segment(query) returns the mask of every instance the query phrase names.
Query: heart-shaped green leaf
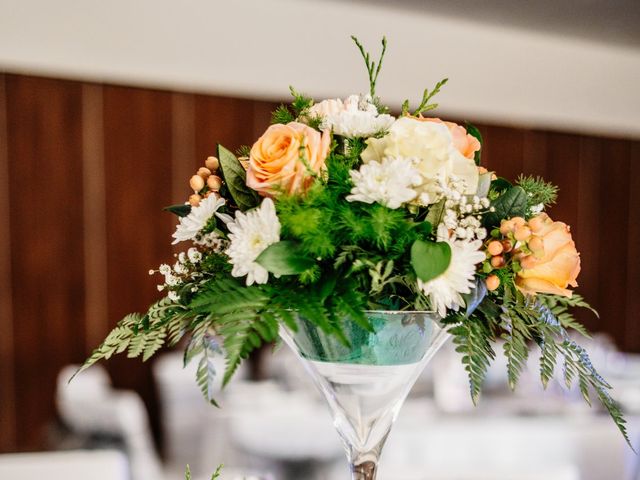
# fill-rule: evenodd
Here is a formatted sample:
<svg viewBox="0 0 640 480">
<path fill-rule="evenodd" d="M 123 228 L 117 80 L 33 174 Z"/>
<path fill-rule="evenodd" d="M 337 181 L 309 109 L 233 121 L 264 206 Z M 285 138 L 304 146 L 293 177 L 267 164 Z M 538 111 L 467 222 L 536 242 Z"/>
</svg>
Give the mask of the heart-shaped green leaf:
<svg viewBox="0 0 640 480">
<path fill-rule="evenodd" d="M 267 248 L 257 257 L 256 262 L 275 275 L 292 275 L 299 274 L 312 267 L 315 261 L 301 254 L 299 244 L 292 241 L 281 241 L 271 245 Z"/>
<path fill-rule="evenodd" d="M 446 271 L 451 261 L 451 248 L 449 244 L 445 242 L 436 242 L 416 240 L 411 247 L 411 264 L 420 280 L 427 282 L 437 277 Z"/>
</svg>

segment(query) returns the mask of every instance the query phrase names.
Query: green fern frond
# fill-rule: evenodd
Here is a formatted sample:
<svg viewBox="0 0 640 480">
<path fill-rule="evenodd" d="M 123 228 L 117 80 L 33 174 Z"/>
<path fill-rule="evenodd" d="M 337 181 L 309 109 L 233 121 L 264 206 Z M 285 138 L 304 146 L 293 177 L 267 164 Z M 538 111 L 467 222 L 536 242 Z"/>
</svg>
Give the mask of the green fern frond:
<svg viewBox="0 0 640 480">
<path fill-rule="evenodd" d="M 483 382 L 490 364 L 495 357 L 495 353 L 489 340 L 492 335 L 487 325 L 478 318 L 473 316 L 468 318 L 461 316 L 458 319 L 460 323 L 450 328 L 449 331 L 453 336 L 453 342 L 456 346 L 456 351 L 462 355 L 462 362 L 468 375 L 471 397 L 474 404 L 477 404 L 480 394 Z"/>
<path fill-rule="evenodd" d="M 70 381 L 77 375 L 99 361 L 104 359 L 108 359 L 115 354 L 121 353 L 127 349 L 142 319 L 141 315 L 136 313 L 127 315 L 117 325 L 108 335 L 100 346 L 94 350 L 90 356 L 71 378 Z"/>
</svg>

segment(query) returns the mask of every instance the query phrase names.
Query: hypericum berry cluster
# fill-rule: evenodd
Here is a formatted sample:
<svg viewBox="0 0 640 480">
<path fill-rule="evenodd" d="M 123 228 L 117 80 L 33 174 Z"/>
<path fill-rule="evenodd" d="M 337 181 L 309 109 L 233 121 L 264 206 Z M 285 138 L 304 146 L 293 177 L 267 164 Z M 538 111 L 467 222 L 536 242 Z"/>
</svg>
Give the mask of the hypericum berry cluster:
<svg viewBox="0 0 640 480">
<path fill-rule="evenodd" d="M 482 214 L 490 209 L 490 203 L 489 199 L 485 197 L 481 198 L 476 195 L 470 198 L 462 193 L 467 189 L 464 180 L 458 180 L 454 177 L 446 184 L 440 180 L 439 185 L 440 189 L 445 202 L 445 208 L 442 222 L 451 233 L 451 238 L 471 241 L 477 239 L 484 240 L 487 235 L 487 231 L 481 224 Z"/>
<path fill-rule="evenodd" d="M 500 228 L 493 231 L 492 236 L 494 240 L 489 241 L 486 247 L 488 260 L 483 265 L 483 271 L 487 273 L 501 268 L 508 267 L 516 273 L 523 269 L 532 268 L 536 265 L 538 259 L 544 257 L 544 240 L 539 236 L 535 235 L 542 227 L 546 214 L 543 213 L 527 221 L 521 217 L 516 217 L 506 220 L 502 220 Z M 486 279 L 487 288 L 491 291 L 497 289 L 500 284 L 500 278 L 495 274 L 491 274 Z"/>
<path fill-rule="evenodd" d="M 150 270 L 148 275 L 153 275 L 159 273 L 164 276 L 164 283 L 157 286 L 158 291 L 168 290 L 167 296 L 171 301 L 179 301 L 179 297 L 177 290 L 184 284 L 200 276 L 197 267 L 202 259 L 202 253 L 196 248 L 192 247 L 186 252 L 181 252 L 175 255 L 177 262 L 172 266 L 165 264 L 160 264 L 158 271 Z"/>
<path fill-rule="evenodd" d="M 194 192 L 189 198 L 189 203 L 193 206 L 198 206 L 202 198 L 206 198 L 211 195 L 217 195 L 222 186 L 222 178 L 216 174 L 220 166 L 218 158 L 214 156 L 209 156 L 205 161 L 205 166 L 198 169 L 197 173 L 190 178 L 189 183 L 190 187 Z"/>
</svg>

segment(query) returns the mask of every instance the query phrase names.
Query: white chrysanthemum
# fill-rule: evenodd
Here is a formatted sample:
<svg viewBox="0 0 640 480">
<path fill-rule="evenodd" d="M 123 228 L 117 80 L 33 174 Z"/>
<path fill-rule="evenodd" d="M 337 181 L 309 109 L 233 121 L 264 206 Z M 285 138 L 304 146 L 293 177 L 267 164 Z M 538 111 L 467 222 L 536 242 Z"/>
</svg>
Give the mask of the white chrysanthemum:
<svg viewBox="0 0 640 480">
<path fill-rule="evenodd" d="M 378 114 L 377 108 L 371 102 L 369 97 L 364 97 L 357 95 L 351 95 L 342 105 L 343 109 L 333 113 L 325 114 L 322 124 L 322 129 L 331 129 L 335 134 L 350 138 L 365 137 L 369 137 L 375 134 L 389 129 L 393 124 L 395 120 L 393 116 L 386 114 Z"/>
<path fill-rule="evenodd" d="M 197 235 L 206 225 L 212 216 L 215 215 L 226 223 L 233 219 L 229 215 L 218 212 L 218 209 L 225 205 L 226 201 L 222 198 L 220 198 L 215 195 L 212 195 L 202 200 L 198 206 L 192 208 L 190 214 L 181 218 L 173 235 L 174 240 L 171 244 L 176 244 L 182 241 L 186 241 L 193 240 Z"/>
<path fill-rule="evenodd" d="M 230 230 L 229 238 L 231 242 L 226 254 L 230 257 L 230 263 L 234 265 L 231 274 L 235 277 L 247 276 L 246 281 L 247 287 L 253 283 L 264 284 L 268 279 L 268 271 L 254 260 L 269 246 L 280 241 L 280 223 L 276 214 L 274 203 L 270 198 L 265 198 L 259 207 L 246 213 L 236 212 L 235 220 L 228 223 L 226 227 Z"/>
<path fill-rule="evenodd" d="M 448 241 L 452 249 L 451 263 L 445 272 L 431 281 L 423 282 L 418 279 L 418 286 L 430 299 L 432 307 L 443 317 L 447 315 L 447 308 L 456 311 L 465 304 L 462 294 L 468 294 L 474 286 L 474 280 L 476 269 L 476 265 L 485 259 L 485 254 L 480 249 L 483 243 L 479 240 L 468 242 L 457 240 L 459 241 Z"/>
<path fill-rule="evenodd" d="M 370 204 L 376 202 L 393 209 L 399 208 L 403 204 L 416 198 L 417 192 L 411 187 L 421 182 L 421 177 L 419 173 L 412 165 L 410 160 L 399 158 L 385 158 L 380 162 L 374 161 L 362 165 L 358 171 L 354 170 L 349 172 L 354 185 L 346 200 L 350 202 L 358 201 Z"/>
</svg>

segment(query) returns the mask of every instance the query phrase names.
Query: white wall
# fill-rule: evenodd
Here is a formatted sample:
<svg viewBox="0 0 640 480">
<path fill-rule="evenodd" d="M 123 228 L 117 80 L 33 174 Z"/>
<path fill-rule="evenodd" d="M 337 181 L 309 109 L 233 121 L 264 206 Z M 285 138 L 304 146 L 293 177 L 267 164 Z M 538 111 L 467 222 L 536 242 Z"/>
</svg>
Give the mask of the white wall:
<svg viewBox="0 0 640 480">
<path fill-rule="evenodd" d="M 366 70 L 348 36 L 355 33 L 375 52 L 382 33 L 390 39 L 389 54 L 379 82 L 379 92 L 387 103 L 397 107 L 407 95 L 417 102 L 423 88 L 446 76 L 452 79 L 439 99 L 443 107 L 441 113 L 487 121 L 640 137 L 640 50 L 469 22 L 384 7 L 369 7 L 359 3 L 305 0 L 0 0 L 0 69 L 75 78 L 274 99 L 286 98 L 289 84 L 318 98 L 367 91 Z"/>
</svg>

